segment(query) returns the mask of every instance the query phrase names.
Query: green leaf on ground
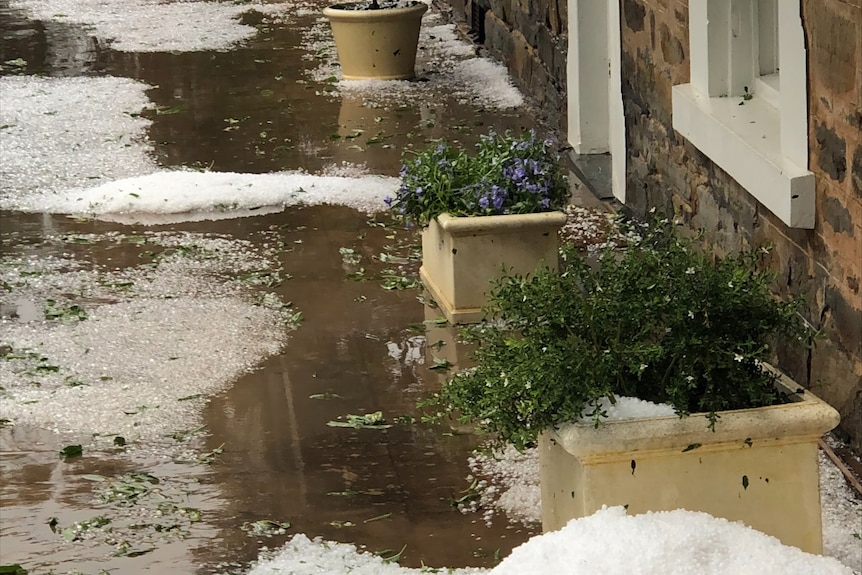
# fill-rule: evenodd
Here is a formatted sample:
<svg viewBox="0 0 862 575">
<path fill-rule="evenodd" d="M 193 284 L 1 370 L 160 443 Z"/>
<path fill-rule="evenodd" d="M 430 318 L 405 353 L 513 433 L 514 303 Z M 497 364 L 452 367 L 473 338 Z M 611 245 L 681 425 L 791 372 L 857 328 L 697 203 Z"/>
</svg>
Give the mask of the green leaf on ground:
<svg viewBox="0 0 862 575">
<path fill-rule="evenodd" d="M 435 357 L 433 358 L 434 364 L 431 366 L 429 366 L 429 369 L 434 370 L 448 370 L 452 367 L 452 363 L 445 359 Z"/>
<path fill-rule="evenodd" d="M 78 457 L 83 454 L 83 450 L 82 445 L 78 444 L 79 445 L 69 445 L 64 447 L 60 452 L 61 457 L 68 458 Z"/>
<path fill-rule="evenodd" d="M 323 400 L 336 399 L 340 399 L 343 397 L 338 394 L 330 392 L 323 393 L 319 393 L 310 395 L 308 399 Z"/>
<path fill-rule="evenodd" d="M 386 423 L 381 410 L 370 414 L 360 415 L 349 414 L 345 416 L 346 421 L 330 421 L 326 424 L 331 427 L 346 427 L 358 429 L 386 429 L 393 426 Z"/>
</svg>

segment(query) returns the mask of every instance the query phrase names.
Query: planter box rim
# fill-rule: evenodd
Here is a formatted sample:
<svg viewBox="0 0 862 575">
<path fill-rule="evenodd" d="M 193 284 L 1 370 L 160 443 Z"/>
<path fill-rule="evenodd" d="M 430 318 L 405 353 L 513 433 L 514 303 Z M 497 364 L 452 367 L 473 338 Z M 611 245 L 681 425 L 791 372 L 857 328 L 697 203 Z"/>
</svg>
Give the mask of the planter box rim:
<svg viewBox="0 0 862 575">
<path fill-rule="evenodd" d="M 477 216 L 453 216 L 447 213 L 442 213 L 435 218 L 442 229 L 454 236 L 477 234 L 509 228 L 543 227 L 552 228 L 560 228 L 566 221 L 566 214 L 560 211 L 549 211 L 536 213 Z"/>
<path fill-rule="evenodd" d="M 597 457 L 607 458 L 613 454 L 623 454 L 635 451 L 681 451 L 689 448 L 693 451 L 713 445 L 739 442 L 741 447 L 751 447 L 754 443 L 766 440 L 802 441 L 818 438 L 838 425 L 840 417 L 837 411 L 806 389 L 798 400 L 789 403 L 758 408 L 722 411 L 713 431 L 708 428 L 708 419 L 706 413 L 697 413 L 681 418 L 677 415 L 604 422 L 597 428 L 591 423 L 568 423 L 547 431 L 550 437 L 575 457 L 586 459 Z M 788 377 L 779 373 L 778 386 L 787 392 L 794 393 L 801 387 Z"/>
<path fill-rule="evenodd" d="M 422 2 L 417 1 L 414 5 L 406 7 L 392 8 L 381 8 L 377 10 L 350 10 L 341 8 L 346 5 L 359 4 L 366 4 L 366 2 L 344 2 L 331 5 L 324 8 L 323 13 L 326 18 L 342 21 L 348 21 L 357 20 L 378 22 L 398 18 L 403 18 L 406 14 L 418 13 L 417 16 L 423 15 L 428 9 L 428 5 Z"/>
</svg>

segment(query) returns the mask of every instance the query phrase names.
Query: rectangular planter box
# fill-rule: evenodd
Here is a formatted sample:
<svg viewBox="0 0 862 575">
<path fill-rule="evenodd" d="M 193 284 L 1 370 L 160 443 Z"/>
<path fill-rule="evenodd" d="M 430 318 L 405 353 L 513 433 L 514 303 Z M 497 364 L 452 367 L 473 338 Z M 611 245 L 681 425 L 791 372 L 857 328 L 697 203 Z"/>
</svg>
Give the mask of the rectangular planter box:
<svg viewBox="0 0 862 575">
<path fill-rule="evenodd" d="M 560 529 L 571 519 L 589 515 L 605 506 L 625 505 L 630 514 L 682 508 L 741 522 L 810 553 L 822 553 L 822 541 L 817 440 L 840 422 L 838 412 L 807 391 L 792 403 L 762 408 L 721 412 L 714 432 L 707 429 L 708 421 L 704 413 L 682 418 L 674 416 L 607 422 L 596 429 L 592 424 L 569 424 L 543 434 L 539 441 L 543 531 Z M 800 388 L 791 380 L 783 376 L 779 384 L 790 393 Z"/>
<path fill-rule="evenodd" d="M 441 214 L 422 231 L 422 264 L 419 277 L 450 323 L 473 323 L 482 320 L 482 307 L 487 304 L 486 294 L 494 280 L 502 275 L 504 269 L 519 274 L 532 274 L 541 264 L 555 270 L 558 266 L 558 231 L 567 220 L 563 212 L 546 212 L 534 214 L 458 217 Z"/>
</svg>

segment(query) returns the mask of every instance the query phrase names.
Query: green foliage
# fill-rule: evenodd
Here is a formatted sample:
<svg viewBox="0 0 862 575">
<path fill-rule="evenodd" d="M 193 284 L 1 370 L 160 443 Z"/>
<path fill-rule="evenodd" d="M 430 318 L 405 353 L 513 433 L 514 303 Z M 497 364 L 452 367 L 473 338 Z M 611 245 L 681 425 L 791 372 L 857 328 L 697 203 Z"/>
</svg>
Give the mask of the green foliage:
<svg viewBox="0 0 862 575">
<path fill-rule="evenodd" d="M 562 209 L 569 195 L 567 184 L 556 158 L 551 150 L 552 142 L 538 140 L 533 131 L 516 138 L 508 134 L 502 136 L 492 131 L 476 145 L 476 153 L 471 155 L 464 149 L 440 142 L 418 153 L 402 167 L 400 188 L 395 198 L 387 198 L 386 202 L 395 214 L 412 224 L 423 226 L 441 213 L 463 216 L 534 213 Z"/>
<path fill-rule="evenodd" d="M 721 410 L 757 407 L 782 402 L 774 384 L 776 375 L 760 367 L 770 356 L 769 342 L 778 335 L 809 343 L 813 339 L 797 311 L 801 301 L 782 302 L 770 295 L 771 274 L 756 271 L 756 253 L 746 253 L 715 261 L 697 252 L 690 242 L 678 236 L 667 220 L 657 220 L 645 230 L 643 240 L 621 252 L 607 249 L 593 266 L 571 248 L 566 255 L 567 266 L 559 273 L 540 271 L 531 277 L 506 276 L 494 287 L 490 312 L 501 321 L 476 330 L 478 367 L 456 374 L 430 403 L 442 414 L 460 411 L 463 421 L 475 421 L 488 431 L 521 449 L 532 443 L 543 429 L 589 416 L 598 424 L 603 416 L 596 404 L 602 397 L 629 396 L 672 405 L 681 416 L 694 412 L 707 412 L 713 428 Z"/>
</svg>

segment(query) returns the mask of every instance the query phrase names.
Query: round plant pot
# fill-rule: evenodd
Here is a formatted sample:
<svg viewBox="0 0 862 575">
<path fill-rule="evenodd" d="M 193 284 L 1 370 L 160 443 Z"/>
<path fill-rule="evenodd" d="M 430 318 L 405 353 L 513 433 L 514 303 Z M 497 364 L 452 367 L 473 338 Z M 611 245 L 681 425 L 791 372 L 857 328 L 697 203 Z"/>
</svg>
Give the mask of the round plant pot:
<svg viewBox="0 0 862 575">
<path fill-rule="evenodd" d="M 368 2 L 350 2 L 329 6 L 323 10 L 323 14 L 330 22 L 342 71 L 342 79 L 409 79 L 413 77 L 422 16 L 429 7 L 420 1 L 406 7 L 389 8 L 383 7 L 374 10 L 362 9 Z"/>
</svg>

